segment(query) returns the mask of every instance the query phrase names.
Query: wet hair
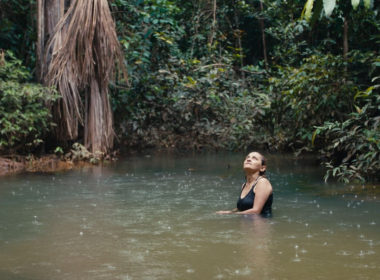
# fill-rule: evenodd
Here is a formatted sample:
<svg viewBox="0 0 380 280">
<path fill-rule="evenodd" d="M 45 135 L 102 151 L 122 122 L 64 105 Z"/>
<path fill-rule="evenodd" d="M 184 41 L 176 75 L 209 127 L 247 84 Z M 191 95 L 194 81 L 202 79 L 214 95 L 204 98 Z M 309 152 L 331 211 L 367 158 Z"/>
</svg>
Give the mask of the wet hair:
<svg viewBox="0 0 380 280">
<path fill-rule="evenodd" d="M 256 153 L 260 154 L 261 158 L 262 167 L 263 166 L 267 166 L 267 161 L 265 157 L 259 152 Z M 259 174 L 261 176 L 265 176 L 266 172 L 266 168 L 264 171 L 260 171 Z"/>
</svg>

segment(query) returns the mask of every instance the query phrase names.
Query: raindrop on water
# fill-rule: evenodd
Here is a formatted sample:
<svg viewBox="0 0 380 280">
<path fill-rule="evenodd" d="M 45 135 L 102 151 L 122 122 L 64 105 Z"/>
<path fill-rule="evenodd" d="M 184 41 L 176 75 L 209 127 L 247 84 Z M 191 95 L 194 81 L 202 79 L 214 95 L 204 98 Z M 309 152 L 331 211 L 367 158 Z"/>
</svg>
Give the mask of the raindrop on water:
<svg viewBox="0 0 380 280">
<path fill-rule="evenodd" d="M 300 262 L 301 260 L 298 255 L 298 250 L 299 246 L 297 244 L 294 246 L 295 250 L 295 256 L 293 260 L 295 262 Z"/>
<path fill-rule="evenodd" d="M 34 221 L 32 223 L 35 225 L 41 225 L 41 224 L 39 221 L 38 223 L 37 216 L 34 216 Z"/>
<path fill-rule="evenodd" d="M 352 255 L 348 252 L 343 250 L 338 252 L 337 251 L 337 255 L 346 256 Z"/>
</svg>

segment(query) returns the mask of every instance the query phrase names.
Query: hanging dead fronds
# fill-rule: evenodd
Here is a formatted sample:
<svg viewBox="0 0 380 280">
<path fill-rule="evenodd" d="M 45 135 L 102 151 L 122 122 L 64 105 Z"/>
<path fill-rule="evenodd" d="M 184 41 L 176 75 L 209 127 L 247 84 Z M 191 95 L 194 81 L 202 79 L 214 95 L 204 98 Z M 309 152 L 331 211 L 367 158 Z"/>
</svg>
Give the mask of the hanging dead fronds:
<svg viewBox="0 0 380 280">
<path fill-rule="evenodd" d="M 113 144 L 112 113 L 108 96 L 108 85 L 113 76 L 116 63 L 119 63 L 126 79 L 126 72 L 123 66 L 123 59 L 113 20 L 106 0 L 78 0 L 72 2 L 68 10 L 58 23 L 45 51 L 45 80 L 46 84 L 56 86 L 63 97 L 54 114 L 60 121 L 58 127 L 58 137 L 63 140 L 76 139 L 78 135 L 78 124 L 84 125 L 85 146 L 93 152 L 99 151 L 105 153 L 111 149 Z M 82 102 L 82 91 L 85 97 L 85 106 Z"/>
</svg>

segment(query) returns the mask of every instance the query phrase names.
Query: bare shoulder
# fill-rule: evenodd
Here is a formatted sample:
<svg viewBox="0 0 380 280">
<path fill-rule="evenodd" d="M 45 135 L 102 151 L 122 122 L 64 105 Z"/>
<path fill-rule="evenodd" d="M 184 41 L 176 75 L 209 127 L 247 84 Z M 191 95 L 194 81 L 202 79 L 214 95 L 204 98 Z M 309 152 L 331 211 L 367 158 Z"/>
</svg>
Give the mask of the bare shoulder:
<svg viewBox="0 0 380 280">
<path fill-rule="evenodd" d="M 272 192 L 272 186 L 270 182 L 266 177 L 263 177 L 259 179 L 256 186 L 257 188 L 258 189 L 267 191 Z"/>
</svg>

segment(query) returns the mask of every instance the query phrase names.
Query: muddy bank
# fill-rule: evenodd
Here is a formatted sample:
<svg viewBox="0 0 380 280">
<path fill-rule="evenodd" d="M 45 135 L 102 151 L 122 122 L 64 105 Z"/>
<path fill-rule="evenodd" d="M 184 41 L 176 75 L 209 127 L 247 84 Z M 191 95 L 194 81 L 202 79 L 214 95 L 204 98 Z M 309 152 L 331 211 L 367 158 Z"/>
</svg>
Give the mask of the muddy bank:
<svg viewBox="0 0 380 280">
<path fill-rule="evenodd" d="M 62 159 L 55 155 L 47 155 L 36 158 L 34 157 L 16 156 L 0 157 L 0 176 L 24 172 L 53 172 L 69 170 L 76 167 L 81 167 L 93 164 L 83 161 L 74 161 Z"/>
</svg>

